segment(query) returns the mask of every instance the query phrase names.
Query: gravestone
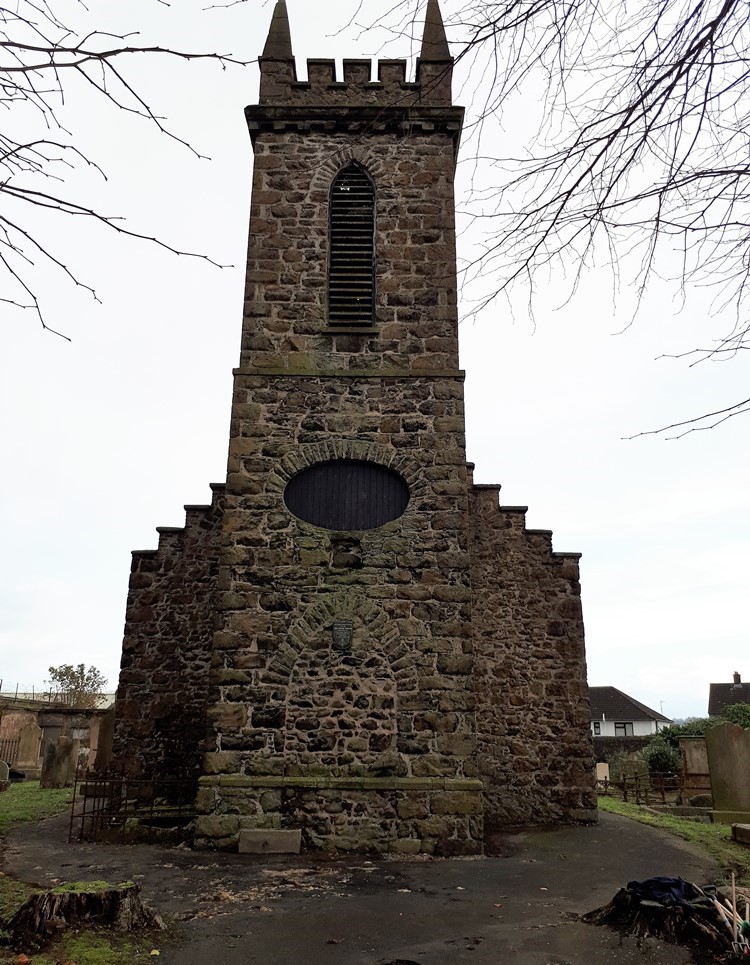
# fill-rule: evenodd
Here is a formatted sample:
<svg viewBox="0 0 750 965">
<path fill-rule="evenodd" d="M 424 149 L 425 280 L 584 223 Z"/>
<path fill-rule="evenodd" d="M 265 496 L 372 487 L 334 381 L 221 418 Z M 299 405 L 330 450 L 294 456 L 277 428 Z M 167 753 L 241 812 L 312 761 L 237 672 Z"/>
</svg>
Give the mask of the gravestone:
<svg viewBox="0 0 750 965">
<path fill-rule="evenodd" d="M 9 774 L 9 765 L 4 761 L 0 761 L 0 792 L 7 790 L 10 783 Z"/>
<path fill-rule="evenodd" d="M 705 738 L 701 737 L 681 737 L 678 741 L 682 760 L 683 784 L 681 793 L 682 803 L 687 803 L 693 798 L 700 795 L 710 795 L 711 784 Z"/>
<path fill-rule="evenodd" d="M 55 743 L 51 743 L 47 746 L 42 767 L 41 778 L 41 787 L 45 789 L 57 789 L 73 785 L 80 751 L 80 740 L 67 737 L 60 737 Z"/>
<path fill-rule="evenodd" d="M 94 764 L 94 770 L 101 772 L 106 770 L 111 767 L 115 717 L 115 708 L 114 705 L 100 718 L 97 738 L 96 753 Z"/>
<path fill-rule="evenodd" d="M 18 760 L 14 767 L 24 773 L 27 778 L 38 778 L 40 773 L 40 750 L 43 733 L 41 728 L 34 722 L 30 722 L 23 727 L 19 734 Z"/>
<path fill-rule="evenodd" d="M 731 723 L 723 723 L 709 729 L 705 737 L 714 807 L 712 818 L 715 823 L 727 824 L 740 823 L 750 823 L 750 730 L 743 728 Z"/>
</svg>

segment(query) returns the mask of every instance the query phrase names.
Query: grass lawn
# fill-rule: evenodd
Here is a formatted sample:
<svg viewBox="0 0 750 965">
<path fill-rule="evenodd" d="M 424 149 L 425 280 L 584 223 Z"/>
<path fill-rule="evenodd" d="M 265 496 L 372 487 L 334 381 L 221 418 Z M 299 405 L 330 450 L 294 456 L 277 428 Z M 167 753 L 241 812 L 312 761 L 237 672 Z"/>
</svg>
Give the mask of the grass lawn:
<svg viewBox="0 0 750 965">
<path fill-rule="evenodd" d="M 728 883 L 732 870 L 737 875 L 737 883 L 750 888 L 750 849 L 731 841 L 731 829 L 729 825 L 709 824 L 675 816 L 652 813 L 635 804 L 628 803 L 605 796 L 600 796 L 598 801 L 600 809 L 628 817 L 641 823 L 662 829 L 683 838 L 705 852 L 717 862 L 724 873 L 725 879 L 716 883 Z"/>
<path fill-rule="evenodd" d="M 159 937 L 151 935 L 122 937 L 114 935 L 105 929 L 88 929 L 67 932 L 49 946 L 45 953 L 31 955 L 34 965 L 56 965 L 73 961 L 78 965 L 126 965 L 149 958 L 154 941 L 158 945 Z M 0 835 L 21 823 L 37 821 L 65 811 L 71 804 L 72 790 L 42 790 L 37 781 L 14 784 L 0 795 Z M 0 871 L 0 937 L 4 924 L 30 895 L 41 890 L 5 876 Z M 4 945 L 0 950 L 0 963 L 16 961 L 17 954 Z M 76 887 L 82 887 L 84 883 L 76 883 Z"/>
<path fill-rule="evenodd" d="M 12 827 L 22 823 L 39 820 L 65 811 L 72 801 L 72 789 L 50 790 L 41 790 L 38 780 L 11 784 L 8 790 L 0 795 L 0 834 L 4 833 Z"/>
</svg>

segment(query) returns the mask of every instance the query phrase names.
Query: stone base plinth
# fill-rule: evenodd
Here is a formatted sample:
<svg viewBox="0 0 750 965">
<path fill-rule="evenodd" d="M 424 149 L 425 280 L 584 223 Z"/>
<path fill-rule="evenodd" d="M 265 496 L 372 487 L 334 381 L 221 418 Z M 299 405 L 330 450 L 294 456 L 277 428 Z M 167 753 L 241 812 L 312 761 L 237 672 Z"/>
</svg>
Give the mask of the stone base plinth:
<svg viewBox="0 0 750 965">
<path fill-rule="evenodd" d="M 713 810 L 711 814 L 712 823 L 719 824 L 731 825 L 738 824 L 750 824 L 750 811 L 739 811 Z"/>
<path fill-rule="evenodd" d="M 746 846 L 750 846 L 750 824 L 744 823 L 732 824 L 732 839 L 737 842 Z"/>
<path fill-rule="evenodd" d="M 195 847 L 237 849 L 243 830 L 299 830 L 304 850 L 415 854 L 419 853 L 443 856 L 477 855 L 483 852 L 482 782 L 475 780 L 432 778 L 366 778 L 270 776 L 203 776 L 199 782 L 195 836 Z"/>
</svg>

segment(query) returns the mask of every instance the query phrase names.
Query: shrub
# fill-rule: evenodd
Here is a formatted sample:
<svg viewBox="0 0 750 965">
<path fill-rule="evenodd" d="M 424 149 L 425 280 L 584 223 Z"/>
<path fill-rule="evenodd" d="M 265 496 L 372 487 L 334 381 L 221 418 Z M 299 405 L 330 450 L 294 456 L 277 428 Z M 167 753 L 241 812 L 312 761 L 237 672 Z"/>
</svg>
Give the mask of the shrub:
<svg viewBox="0 0 750 965">
<path fill-rule="evenodd" d="M 681 770 L 681 758 L 680 753 L 659 733 L 652 738 L 642 753 L 650 774 L 665 773 L 675 773 Z"/>
</svg>

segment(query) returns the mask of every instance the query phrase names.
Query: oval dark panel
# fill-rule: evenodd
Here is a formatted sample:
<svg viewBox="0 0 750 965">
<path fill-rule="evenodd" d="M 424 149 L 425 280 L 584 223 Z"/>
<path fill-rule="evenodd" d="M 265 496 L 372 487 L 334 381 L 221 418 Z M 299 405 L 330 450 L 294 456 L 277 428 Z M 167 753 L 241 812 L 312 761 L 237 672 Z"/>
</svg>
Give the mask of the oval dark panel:
<svg viewBox="0 0 750 965">
<path fill-rule="evenodd" d="M 284 498 L 287 507 L 299 519 L 323 528 L 346 531 L 372 529 L 398 518 L 404 513 L 409 501 L 409 489 L 403 478 L 393 470 L 372 462 L 342 459 L 316 464 L 295 475 L 286 486 Z"/>
</svg>

